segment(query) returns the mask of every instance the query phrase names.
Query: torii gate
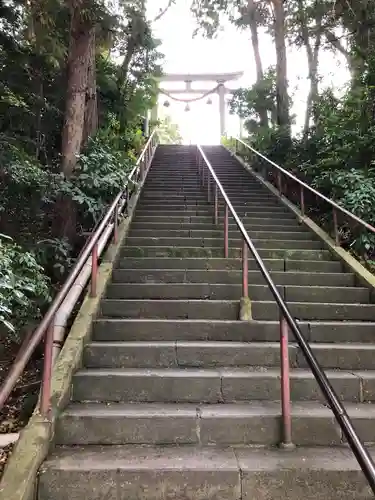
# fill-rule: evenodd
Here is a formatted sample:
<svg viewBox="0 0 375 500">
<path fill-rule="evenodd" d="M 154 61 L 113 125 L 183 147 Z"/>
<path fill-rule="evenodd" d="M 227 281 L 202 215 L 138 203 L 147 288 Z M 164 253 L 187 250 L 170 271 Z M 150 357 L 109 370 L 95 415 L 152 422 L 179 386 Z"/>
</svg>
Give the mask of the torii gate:
<svg viewBox="0 0 375 500">
<path fill-rule="evenodd" d="M 225 95 L 234 92 L 225 86 L 226 82 L 236 80 L 243 76 L 243 72 L 236 72 L 232 73 L 212 74 L 168 74 L 157 78 L 158 82 L 185 82 L 185 89 L 167 90 L 159 87 L 159 92 L 174 100 L 188 103 L 200 100 L 213 93 L 217 93 L 219 96 L 220 132 L 221 136 L 224 136 L 226 132 L 225 107 Z M 198 89 L 192 88 L 192 83 L 209 81 L 216 82 L 216 86 L 212 89 Z M 173 96 L 177 94 L 199 94 L 199 97 L 190 99 L 179 99 Z M 156 104 L 151 113 L 151 118 L 153 121 L 157 121 L 158 113 L 158 104 Z"/>
</svg>

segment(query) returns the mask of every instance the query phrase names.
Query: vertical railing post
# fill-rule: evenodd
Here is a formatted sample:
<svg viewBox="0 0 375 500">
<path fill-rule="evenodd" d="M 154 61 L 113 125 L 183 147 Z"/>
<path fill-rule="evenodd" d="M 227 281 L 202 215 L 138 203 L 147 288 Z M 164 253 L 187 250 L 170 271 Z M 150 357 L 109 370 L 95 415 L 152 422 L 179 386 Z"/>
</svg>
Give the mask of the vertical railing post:
<svg viewBox="0 0 375 500">
<path fill-rule="evenodd" d="M 292 442 L 291 412 L 290 389 L 289 359 L 288 340 L 288 325 L 283 315 L 280 312 L 280 349 L 281 371 L 281 399 L 282 421 L 282 440 L 280 446 L 285 448 L 289 448 L 294 446 Z"/>
<path fill-rule="evenodd" d="M 41 391 L 40 408 L 40 412 L 43 417 L 47 418 L 49 415 L 51 407 L 50 403 L 51 401 L 51 383 L 52 373 L 53 351 L 54 320 L 54 318 L 50 324 L 45 333 L 44 346 L 44 355 L 43 370 Z"/>
<path fill-rule="evenodd" d="M 304 217 L 305 213 L 305 207 L 304 192 L 304 188 L 301 184 L 300 189 L 300 203 L 301 213 Z"/>
<path fill-rule="evenodd" d="M 218 188 L 216 183 L 215 182 L 214 193 L 214 222 L 216 226 L 218 223 L 218 214 L 219 216 L 218 209 Z"/>
<path fill-rule="evenodd" d="M 242 297 L 247 298 L 248 298 L 248 247 L 246 242 L 244 238 L 243 240 L 242 255 Z"/>
<path fill-rule="evenodd" d="M 225 201 L 224 220 L 224 257 L 227 258 L 228 258 L 229 251 L 228 238 L 228 232 L 229 228 L 228 227 L 229 223 L 228 218 L 229 214 L 228 213 L 228 206 Z"/>
<path fill-rule="evenodd" d="M 206 186 L 205 185 L 205 164 L 203 159 L 202 164 L 202 187 Z"/>
<path fill-rule="evenodd" d="M 334 233 L 336 245 L 340 245 L 339 227 L 338 226 L 337 212 L 335 208 L 333 208 L 333 215 Z"/>
<path fill-rule="evenodd" d="M 211 200 L 211 191 L 210 187 L 211 181 L 210 183 L 211 178 L 209 170 L 207 170 L 207 199 L 209 204 Z"/>
<path fill-rule="evenodd" d="M 114 243 L 116 244 L 118 241 L 118 218 L 119 204 L 117 203 L 115 208 L 114 215 Z"/>
<path fill-rule="evenodd" d="M 126 187 L 125 195 L 126 203 L 125 207 L 127 215 L 129 215 L 129 210 L 130 198 L 129 181 Z"/>
<path fill-rule="evenodd" d="M 282 184 L 281 173 L 278 169 L 277 176 L 277 183 L 280 196 L 282 195 Z"/>
<path fill-rule="evenodd" d="M 92 297 L 96 297 L 97 293 L 97 285 L 98 263 L 98 243 L 95 243 L 95 244 L 92 251 L 91 265 L 92 263 L 91 270 L 91 287 L 90 296 Z"/>
<path fill-rule="evenodd" d="M 139 181 L 142 182 L 143 180 L 143 160 L 144 159 L 140 160 L 139 167 Z"/>
</svg>

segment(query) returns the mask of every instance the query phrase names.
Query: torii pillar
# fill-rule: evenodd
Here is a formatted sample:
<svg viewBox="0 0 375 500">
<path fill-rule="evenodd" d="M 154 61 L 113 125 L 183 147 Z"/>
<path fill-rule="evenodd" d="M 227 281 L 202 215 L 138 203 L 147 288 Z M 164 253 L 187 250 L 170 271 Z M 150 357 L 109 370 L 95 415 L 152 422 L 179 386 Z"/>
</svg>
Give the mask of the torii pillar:
<svg viewBox="0 0 375 500">
<path fill-rule="evenodd" d="M 232 93 L 234 91 L 225 86 L 225 82 L 239 79 L 243 74 L 243 72 L 237 72 L 233 73 L 213 74 L 170 74 L 164 75 L 158 78 L 158 82 L 162 81 L 171 82 L 185 82 L 185 89 L 164 89 L 166 90 L 160 89 L 161 92 L 167 95 L 178 94 L 195 94 L 206 95 L 209 89 L 195 89 L 191 87 L 192 82 L 204 82 L 209 81 L 217 83 L 217 90 L 215 90 L 219 97 L 220 132 L 221 136 L 226 135 L 226 121 L 225 96 Z M 158 109 L 158 105 L 157 103 L 151 112 L 151 120 L 157 121 Z"/>
<path fill-rule="evenodd" d="M 226 134 L 226 126 L 225 105 L 225 99 L 226 89 L 224 83 L 219 82 L 219 88 L 218 86 L 219 104 L 220 126 L 220 133 L 221 137 L 225 136 Z"/>
</svg>

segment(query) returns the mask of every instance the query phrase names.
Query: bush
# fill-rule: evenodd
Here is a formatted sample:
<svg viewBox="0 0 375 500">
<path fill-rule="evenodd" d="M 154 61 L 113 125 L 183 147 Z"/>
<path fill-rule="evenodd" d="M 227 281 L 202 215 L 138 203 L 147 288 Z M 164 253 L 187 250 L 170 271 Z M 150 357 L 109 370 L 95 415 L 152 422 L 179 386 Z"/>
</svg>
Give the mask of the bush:
<svg viewBox="0 0 375 500">
<path fill-rule="evenodd" d="M 46 276 L 43 269 L 37 262 L 33 253 L 24 251 L 21 247 L 13 242 L 10 238 L 0 235 L 0 325 L 15 333 L 17 329 L 31 319 L 35 319 L 40 317 L 42 307 L 49 302 L 50 298 L 49 289 L 49 280 Z"/>
</svg>

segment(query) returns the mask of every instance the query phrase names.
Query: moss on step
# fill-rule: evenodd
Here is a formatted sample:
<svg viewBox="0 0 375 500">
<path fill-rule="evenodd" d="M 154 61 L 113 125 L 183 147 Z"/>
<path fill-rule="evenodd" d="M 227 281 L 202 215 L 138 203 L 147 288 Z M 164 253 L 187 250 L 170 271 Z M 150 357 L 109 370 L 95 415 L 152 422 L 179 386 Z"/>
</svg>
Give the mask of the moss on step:
<svg viewBox="0 0 375 500">
<path fill-rule="evenodd" d="M 240 300 L 240 305 L 239 320 L 242 321 L 251 321 L 252 319 L 252 306 L 251 301 L 249 297 L 242 297 Z"/>
</svg>

